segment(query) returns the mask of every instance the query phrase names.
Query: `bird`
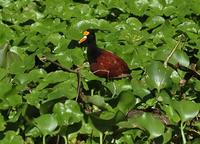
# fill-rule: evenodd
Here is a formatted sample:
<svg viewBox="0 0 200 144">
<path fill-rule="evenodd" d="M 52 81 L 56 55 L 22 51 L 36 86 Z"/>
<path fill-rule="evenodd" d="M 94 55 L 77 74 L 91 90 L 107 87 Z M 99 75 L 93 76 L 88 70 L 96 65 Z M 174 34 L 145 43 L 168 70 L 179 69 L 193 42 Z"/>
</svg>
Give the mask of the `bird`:
<svg viewBox="0 0 200 144">
<path fill-rule="evenodd" d="M 98 47 L 96 43 L 96 39 L 95 32 L 97 32 L 93 29 L 87 29 L 87 30 L 83 32 L 83 37 L 79 40 L 79 44 L 83 46 L 87 47 L 87 57 L 90 67 L 91 72 L 96 76 L 108 79 L 119 79 L 127 77 L 131 77 L 130 73 L 131 71 L 128 66 L 127 64 L 123 59 L 116 55 L 112 52 Z"/>
</svg>

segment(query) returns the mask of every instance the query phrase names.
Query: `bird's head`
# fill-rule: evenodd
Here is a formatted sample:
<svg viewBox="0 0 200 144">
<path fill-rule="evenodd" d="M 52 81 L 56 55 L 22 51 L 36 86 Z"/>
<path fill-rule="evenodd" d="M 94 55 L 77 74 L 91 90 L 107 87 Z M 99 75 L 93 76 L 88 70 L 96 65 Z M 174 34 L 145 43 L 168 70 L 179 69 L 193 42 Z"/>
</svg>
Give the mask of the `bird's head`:
<svg viewBox="0 0 200 144">
<path fill-rule="evenodd" d="M 91 44 L 96 43 L 96 39 L 95 34 L 96 30 L 94 29 L 89 29 L 83 32 L 83 37 L 79 40 L 79 44 L 84 44 L 88 45 Z"/>
</svg>

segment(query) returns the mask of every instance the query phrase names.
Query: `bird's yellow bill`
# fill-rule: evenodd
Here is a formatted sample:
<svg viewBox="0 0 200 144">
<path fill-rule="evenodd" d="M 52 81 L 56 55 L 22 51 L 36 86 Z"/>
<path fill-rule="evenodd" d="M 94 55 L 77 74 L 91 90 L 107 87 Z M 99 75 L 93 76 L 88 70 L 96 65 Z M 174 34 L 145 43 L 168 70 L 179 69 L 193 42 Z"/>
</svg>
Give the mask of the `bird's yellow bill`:
<svg viewBox="0 0 200 144">
<path fill-rule="evenodd" d="M 84 37 L 79 40 L 79 44 L 80 44 L 87 40 L 87 36 L 85 35 Z"/>
<path fill-rule="evenodd" d="M 80 44 L 87 40 L 87 36 L 91 33 L 87 31 L 84 31 L 83 33 L 84 37 L 79 40 L 79 44 Z"/>
</svg>

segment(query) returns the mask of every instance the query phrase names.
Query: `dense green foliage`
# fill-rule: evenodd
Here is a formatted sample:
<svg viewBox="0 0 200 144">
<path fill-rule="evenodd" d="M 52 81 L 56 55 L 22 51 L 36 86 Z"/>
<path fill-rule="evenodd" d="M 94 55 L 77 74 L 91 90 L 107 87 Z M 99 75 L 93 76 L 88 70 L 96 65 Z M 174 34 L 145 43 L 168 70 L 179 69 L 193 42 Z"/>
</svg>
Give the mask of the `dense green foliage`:
<svg viewBox="0 0 200 144">
<path fill-rule="evenodd" d="M 200 0 L 44 0 L 0 0 L 0 109 L 0 144 L 19 144 L 60 143 L 103 144 L 164 143 L 188 143 L 197 144 L 200 140 L 200 123 L 199 119 L 200 99 L 200 75 L 199 69 L 200 45 Z M 126 79 L 111 81 L 96 77 L 89 70 L 84 48 L 77 47 L 71 40 L 79 40 L 82 36 L 81 32 L 89 28 L 100 29 L 96 34 L 98 46 L 111 51 L 123 58 L 132 70 L 132 80 Z"/>
</svg>

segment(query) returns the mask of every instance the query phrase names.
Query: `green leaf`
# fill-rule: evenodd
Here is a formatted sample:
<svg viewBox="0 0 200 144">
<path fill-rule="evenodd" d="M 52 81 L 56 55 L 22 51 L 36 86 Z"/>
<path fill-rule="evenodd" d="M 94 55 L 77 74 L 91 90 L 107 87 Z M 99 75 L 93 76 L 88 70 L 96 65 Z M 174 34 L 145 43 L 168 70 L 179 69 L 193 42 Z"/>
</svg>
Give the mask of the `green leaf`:
<svg viewBox="0 0 200 144">
<path fill-rule="evenodd" d="M 195 13 L 200 14 L 200 10 L 198 6 L 199 4 L 200 6 L 200 1 L 198 0 L 192 0 L 191 3 L 191 8 L 194 12 Z"/>
<path fill-rule="evenodd" d="M 0 99 L 5 98 L 6 93 L 8 93 L 12 88 L 12 84 L 4 81 L 0 81 L 0 85 L 1 89 L 0 94 Z"/>
<path fill-rule="evenodd" d="M 81 126 L 80 133 L 85 134 L 90 134 L 94 132 L 95 137 L 96 136 L 99 136 L 99 134 L 97 130 L 93 129 L 93 127 L 90 122 L 89 124 L 87 121 L 87 123 L 83 121 L 82 128 Z"/>
<path fill-rule="evenodd" d="M 1 28 L 0 35 L 1 39 L 0 40 L 0 44 L 4 43 L 8 41 L 14 37 L 16 35 L 14 33 L 8 26 L 1 23 L 0 24 L 0 30 Z"/>
<path fill-rule="evenodd" d="M 136 103 L 136 99 L 134 95 L 133 96 L 133 92 L 129 91 L 124 91 L 120 93 L 119 96 L 119 101 L 117 105 L 117 108 L 125 114 L 134 107 Z"/>
<path fill-rule="evenodd" d="M 105 101 L 104 97 L 96 95 L 92 95 L 94 96 L 86 96 L 84 97 L 84 101 L 88 103 L 91 103 L 101 108 L 107 109 L 108 110 L 112 110 L 112 107 L 107 103 Z"/>
<path fill-rule="evenodd" d="M 156 98 L 164 104 L 170 104 L 171 102 L 171 98 L 169 94 L 165 91 L 164 90 L 162 91 L 158 94 L 158 98 Z"/>
<path fill-rule="evenodd" d="M 198 104 L 195 103 L 191 101 L 185 100 L 181 100 L 183 101 L 173 101 L 172 104 L 173 108 L 176 110 L 180 117 L 182 122 L 188 121 L 189 120 L 195 117 L 199 112 L 199 108 Z"/>
<path fill-rule="evenodd" d="M 153 116 L 153 115 L 149 113 L 146 113 L 142 114 L 143 115 L 137 117 L 137 118 L 130 120 L 131 121 L 139 127 L 148 131 L 150 135 L 150 138 L 154 138 L 159 137 L 159 136 L 164 134 L 164 128 L 165 128 L 161 121 Z"/>
<path fill-rule="evenodd" d="M 44 90 L 42 91 L 34 90 L 29 94 L 27 94 L 25 98 L 28 104 L 32 105 L 38 108 L 40 108 L 40 102 L 44 99 L 45 99 L 48 93 L 48 91 Z"/>
<path fill-rule="evenodd" d="M 174 54 L 173 53 L 172 57 L 169 62 L 176 65 L 177 64 L 184 65 L 182 66 L 188 67 L 190 63 L 188 55 L 182 50 L 176 50 Z"/>
<path fill-rule="evenodd" d="M 99 5 L 98 5 L 96 10 L 95 8 L 95 14 L 99 16 L 100 17 L 104 17 L 108 15 L 109 13 L 109 11 L 105 5 Z"/>
<path fill-rule="evenodd" d="M 22 85 L 25 84 L 32 82 L 38 82 L 42 81 L 43 78 L 47 75 L 46 71 L 45 71 L 42 69 L 35 69 L 31 70 L 27 75 L 27 73 L 19 74 L 17 74 L 15 78 L 19 83 L 20 84 Z"/>
<path fill-rule="evenodd" d="M 18 121 L 21 114 L 21 110 L 20 109 L 16 109 L 14 108 L 9 111 L 8 119 L 10 119 L 6 122 L 13 122 L 13 123 Z"/>
<path fill-rule="evenodd" d="M 131 17 L 127 19 L 126 22 L 127 23 L 131 26 L 133 30 L 140 30 L 142 27 L 142 23 L 137 19 L 133 17 Z"/>
<path fill-rule="evenodd" d="M 142 131 L 138 129 L 129 129 L 131 130 L 124 131 L 122 136 L 118 139 L 116 140 L 116 144 L 124 144 L 124 143 L 128 144 L 132 144 L 136 141 L 137 137 L 141 137 L 142 133 Z M 142 139 L 141 142 L 144 142 Z"/>
<path fill-rule="evenodd" d="M 44 114 L 46 115 L 42 115 L 37 118 L 34 119 L 34 123 L 39 130 L 41 131 L 44 136 L 49 134 L 49 135 L 53 133 L 53 132 L 56 128 L 58 124 L 58 123 L 54 116 L 50 114 Z"/>
<path fill-rule="evenodd" d="M 195 81 L 195 86 L 194 87 L 196 91 L 200 91 L 200 81 L 198 80 Z"/>
<path fill-rule="evenodd" d="M 90 122 L 91 122 L 94 128 L 101 132 L 111 131 L 113 126 L 115 123 L 116 122 L 112 119 L 107 119 L 109 120 L 100 118 L 98 116 L 94 115 L 90 115 L 89 123 Z"/>
<path fill-rule="evenodd" d="M 0 67 L 5 67 L 6 65 L 6 56 L 9 49 L 9 45 L 7 44 L 2 45 L 4 46 L 0 46 Z"/>
<path fill-rule="evenodd" d="M 116 141 L 116 144 L 124 144 L 122 143 L 130 144 L 134 143 L 134 142 L 131 135 L 125 135 L 122 137 L 120 137 L 120 139 Z"/>
<path fill-rule="evenodd" d="M 145 96 L 150 94 L 150 90 L 146 89 L 148 88 L 148 86 L 144 81 L 140 81 L 133 79 L 132 82 L 133 87 L 134 86 L 133 90 L 133 94 L 142 98 Z"/>
<path fill-rule="evenodd" d="M 72 99 L 76 97 L 77 97 L 77 77 L 74 75 L 70 75 L 69 77 L 68 75 L 69 79 L 54 86 L 52 91 L 48 93 L 47 97 L 48 97 L 47 101 L 54 100 L 54 99 L 58 99 L 58 98 L 67 96 L 68 99 Z"/>
<path fill-rule="evenodd" d="M 188 21 L 185 21 L 178 26 L 178 28 L 179 28 L 183 31 L 187 32 L 198 33 L 199 27 L 195 22 L 191 20 L 186 20 Z"/>
<path fill-rule="evenodd" d="M 59 125 L 61 126 L 65 125 L 65 126 L 80 122 L 82 120 L 83 116 L 82 111 L 81 113 L 80 108 L 77 102 L 72 100 L 67 100 L 64 104 L 60 103 L 56 103 L 53 109 L 53 114 L 54 112 L 55 117 L 57 120 Z"/>
<path fill-rule="evenodd" d="M 136 15 L 142 16 L 147 10 L 149 5 L 149 1 L 141 0 L 137 1 L 133 1 L 135 2 L 131 1 L 127 1 L 127 4 L 130 10 L 130 12 Z"/>
<path fill-rule="evenodd" d="M 1 80 L 6 77 L 7 73 L 8 74 L 6 69 L 2 68 L 0 68 L 0 80 Z"/>
<path fill-rule="evenodd" d="M 180 118 L 178 114 L 173 108 L 171 105 L 165 105 L 164 104 L 163 109 L 165 112 L 167 116 L 172 122 L 177 123 L 180 121 Z"/>
<path fill-rule="evenodd" d="M 26 136 L 38 137 L 39 136 L 42 134 L 40 130 L 38 129 L 40 128 L 35 127 L 26 132 Z"/>
<path fill-rule="evenodd" d="M 67 98 L 72 99 L 76 97 L 77 97 L 77 80 L 73 79 L 72 80 L 72 76 L 70 81 L 69 79 L 66 83 L 67 87 L 66 86 Z"/>
<path fill-rule="evenodd" d="M 190 76 L 185 69 L 180 69 L 179 65 L 189 68 L 193 62 L 198 73 L 200 65 L 200 44 L 199 31 L 200 0 L 84 0 L 0 0 L 0 116 L 0 143 L 4 144 L 11 143 L 15 144 L 22 143 L 30 144 L 37 143 L 54 143 L 58 136 L 65 137 L 58 142 L 73 143 L 92 143 L 96 144 L 103 143 L 130 144 L 165 143 L 176 142 L 172 134 L 177 133 L 178 139 L 182 139 L 177 132 L 180 128 L 180 123 L 185 126 L 184 132 L 187 136 L 187 143 L 199 143 L 198 133 L 200 126 L 198 120 L 199 102 L 200 84 L 197 75 Z M 89 69 L 86 52 L 76 43 L 82 36 L 82 32 L 90 28 L 98 29 L 96 36 L 97 47 L 111 51 L 123 59 L 128 65 L 131 70 L 132 79 L 124 79 L 105 82 L 105 79 L 95 76 Z M 77 78 L 76 74 L 63 71 L 58 67 L 48 61 L 42 61 L 37 58 L 47 57 L 68 68 L 79 68 L 81 77 L 81 96 L 76 103 L 77 89 Z M 176 44 L 181 34 L 185 36 L 180 45 L 169 60 L 169 63 L 174 65 L 173 69 L 169 66 L 165 69 L 160 61 L 164 62 Z M 163 119 L 153 112 L 144 114 L 143 110 L 153 108 L 158 109 L 162 116 L 169 119 L 169 123 L 172 127 L 160 123 Z M 190 78 L 185 85 L 180 87 L 183 78 Z M 132 110 L 136 108 L 141 110 Z"/>
<path fill-rule="evenodd" d="M 18 136 L 17 132 L 12 131 L 8 131 L 5 133 L 5 137 L 1 140 L 0 139 L 0 144 L 20 144 L 24 143 L 23 139 L 19 134 Z"/>
<path fill-rule="evenodd" d="M 163 64 L 159 62 L 155 62 L 155 61 L 153 62 L 147 66 L 147 77 L 146 77 L 148 84 L 152 87 L 150 88 L 155 88 L 159 91 L 164 88 L 168 86 L 170 83 L 170 77 L 171 71 L 163 66 Z"/>
<path fill-rule="evenodd" d="M 33 67 L 35 63 L 33 54 L 32 56 L 25 56 L 19 53 L 18 55 L 16 51 L 15 53 L 15 50 L 11 50 L 13 51 L 9 51 L 7 54 L 6 60 L 7 68 L 9 69 L 10 73 L 16 74 L 20 74 L 24 72 L 26 70 L 30 70 L 32 67 L 33 69 Z M 21 56 L 22 58 L 19 57 Z"/>
<path fill-rule="evenodd" d="M 192 142 L 192 144 L 198 144 L 200 140 L 200 138 L 195 138 Z"/>
<path fill-rule="evenodd" d="M 4 118 L 2 114 L 0 114 L 0 131 L 3 131 L 6 127 L 5 128 L 6 122 L 4 120 Z"/>
<path fill-rule="evenodd" d="M 179 46 L 177 50 L 176 48 L 176 50 L 173 54 L 171 58 L 169 59 L 169 63 L 174 64 L 172 65 L 176 65 L 179 64 L 183 66 L 188 67 L 190 63 L 189 58 L 189 57 L 186 52 L 185 53 L 182 49 L 178 49 L 180 48 Z M 175 43 L 171 43 L 173 44 L 169 44 L 163 47 L 162 48 L 162 49 L 157 51 L 155 55 L 155 59 L 159 60 L 163 60 L 164 61 L 169 55 L 171 50 L 168 49 L 169 46 L 172 50 L 174 47 Z"/>
<path fill-rule="evenodd" d="M 145 26 L 146 26 L 151 29 L 152 28 L 153 28 L 159 25 L 164 23 L 165 21 L 165 19 L 163 17 L 159 16 L 153 16 L 155 17 L 150 17 L 148 18 L 146 24 L 145 22 Z"/>
<path fill-rule="evenodd" d="M 7 7 L 13 2 L 10 0 L 6 0 L 8 1 L 1 0 L 0 2 L 0 6 L 1 4 L 3 7 Z"/>
<path fill-rule="evenodd" d="M 166 143 L 170 141 L 172 137 L 172 129 L 171 128 L 167 128 L 167 129 L 163 135 L 163 140 L 164 138 L 163 143 Z"/>
<path fill-rule="evenodd" d="M 56 55 L 56 57 L 60 63 L 67 67 L 72 67 L 72 65 L 82 65 L 85 59 L 83 55 L 83 50 L 82 52 L 81 48 L 76 48 L 74 49 L 68 49 L 63 52 L 64 51 L 62 51 Z"/>
<path fill-rule="evenodd" d="M 176 10 L 176 7 L 172 5 L 168 5 L 170 6 L 166 6 L 163 10 L 163 13 L 167 16 L 174 15 Z"/>
<path fill-rule="evenodd" d="M 129 79 L 128 78 L 124 78 L 124 79 L 119 80 L 112 82 L 113 81 L 107 82 L 106 87 L 108 87 L 110 91 L 114 94 L 118 95 L 119 94 L 123 91 L 132 90 L 133 87 L 132 86 Z"/>
<path fill-rule="evenodd" d="M 198 121 L 196 122 L 194 122 L 193 126 L 195 126 L 199 131 L 200 129 L 200 122 Z"/>
<path fill-rule="evenodd" d="M 10 93 L 6 98 L 6 99 L 10 106 L 16 106 L 22 103 L 22 97 L 19 95 L 14 93 Z"/>
<path fill-rule="evenodd" d="M 60 70 L 53 72 L 47 74 L 46 76 L 41 83 L 37 86 L 37 90 L 41 90 L 48 86 L 50 84 L 54 84 L 59 82 L 63 82 L 64 81 L 69 80 L 69 76 L 70 74 L 66 72 L 64 72 Z"/>
<path fill-rule="evenodd" d="M 125 12 L 126 8 L 126 5 L 124 1 L 118 0 L 111 0 L 107 3 L 109 8 L 117 8 L 122 11 Z"/>
<path fill-rule="evenodd" d="M 109 23 L 109 22 L 103 19 L 97 19 L 91 18 L 93 19 L 88 19 L 79 21 L 77 22 L 74 28 L 82 30 L 82 31 L 87 29 L 90 28 L 96 28 L 107 29 L 112 28 Z"/>
</svg>

